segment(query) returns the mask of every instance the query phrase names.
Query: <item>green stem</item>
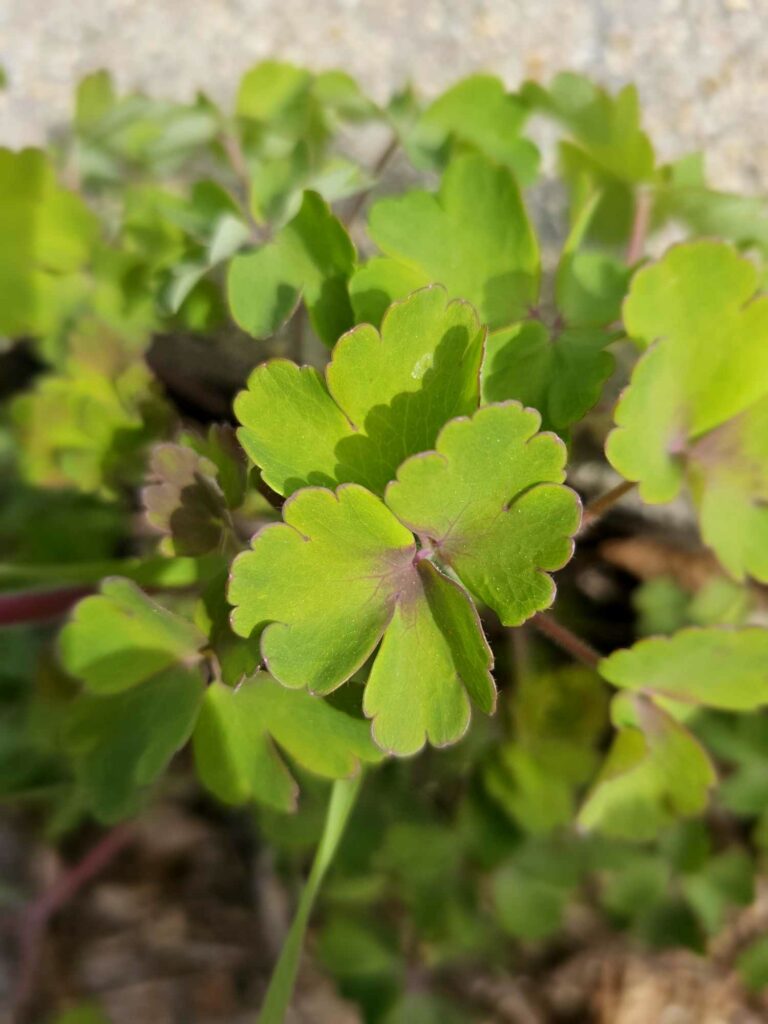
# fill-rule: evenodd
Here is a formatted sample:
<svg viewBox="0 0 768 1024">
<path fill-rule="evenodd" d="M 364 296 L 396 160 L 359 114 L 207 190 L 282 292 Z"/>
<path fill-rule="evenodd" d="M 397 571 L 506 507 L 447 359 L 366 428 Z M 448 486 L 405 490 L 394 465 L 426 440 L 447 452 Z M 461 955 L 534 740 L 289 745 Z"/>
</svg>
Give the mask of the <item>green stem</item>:
<svg viewBox="0 0 768 1024">
<path fill-rule="evenodd" d="M 309 918 L 322 881 L 334 857 L 356 799 L 362 779 L 362 770 L 356 778 L 339 780 L 334 783 L 329 802 L 323 832 L 310 873 L 301 895 L 296 913 L 271 978 L 257 1024 L 282 1024 L 290 1004 Z"/>
<path fill-rule="evenodd" d="M 28 564 L 0 563 L 0 583 L 48 583 L 60 585 L 93 585 L 99 583 L 105 576 L 120 575 L 131 579 L 143 586 L 152 586 L 171 589 L 188 587 L 200 581 L 212 568 L 214 559 L 207 557 L 202 558 L 150 556 L 145 558 L 133 557 L 78 563 L 52 563 Z"/>
</svg>

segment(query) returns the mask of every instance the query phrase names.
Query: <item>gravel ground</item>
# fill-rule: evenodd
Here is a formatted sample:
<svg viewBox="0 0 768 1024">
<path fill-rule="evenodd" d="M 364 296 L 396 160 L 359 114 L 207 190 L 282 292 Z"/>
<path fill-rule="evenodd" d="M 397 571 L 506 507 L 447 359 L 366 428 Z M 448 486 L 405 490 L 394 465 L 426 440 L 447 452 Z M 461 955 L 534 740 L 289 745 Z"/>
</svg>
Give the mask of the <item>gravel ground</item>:
<svg viewBox="0 0 768 1024">
<path fill-rule="evenodd" d="M 320 68 L 339 65 L 353 73 L 380 100 L 409 77 L 429 93 L 478 68 L 494 70 L 512 85 L 527 76 L 544 80 L 563 67 L 584 71 L 613 87 L 631 79 L 639 85 L 650 131 L 662 155 L 672 157 L 692 148 L 705 148 L 712 180 L 721 187 L 760 192 L 768 177 L 768 0 L 347 0 L 35 0 L 1 0 L 0 5 L 0 58 L 10 83 L 0 102 L 0 142 L 15 146 L 41 142 L 47 130 L 67 118 L 74 82 L 85 72 L 106 65 L 124 86 L 141 86 L 162 96 L 185 97 L 201 86 L 222 102 L 230 99 L 239 75 L 259 58 L 274 55 Z"/>
</svg>

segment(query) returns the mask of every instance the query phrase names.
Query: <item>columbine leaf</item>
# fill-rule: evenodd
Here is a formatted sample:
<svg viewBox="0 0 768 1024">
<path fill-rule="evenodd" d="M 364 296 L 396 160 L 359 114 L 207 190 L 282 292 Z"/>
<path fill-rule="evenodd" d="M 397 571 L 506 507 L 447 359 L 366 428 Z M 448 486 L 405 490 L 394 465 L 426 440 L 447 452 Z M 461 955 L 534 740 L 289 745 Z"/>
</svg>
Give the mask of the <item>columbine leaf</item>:
<svg viewBox="0 0 768 1024">
<path fill-rule="evenodd" d="M 382 755 L 372 743 L 367 723 L 338 710 L 322 699 L 301 691 L 291 691 L 276 683 L 265 674 L 258 674 L 232 689 L 217 682 L 208 687 L 194 734 L 194 748 L 197 771 L 203 783 L 222 801 L 235 804 L 256 800 L 282 810 L 294 810 L 298 788 L 276 749 L 275 744 L 306 769 L 331 779 L 350 777 L 359 770 L 360 762 L 378 762 Z"/>
<path fill-rule="evenodd" d="M 194 613 L 194 623 L 208 636 L 208 646 L 215 656 L 218 670 L 217 677 L 228 686 L 236 686 L 244 679 L 254 674 L 260 664 L 261 658 L 257 640 L 244 639 L 235 635 L 232 630 L 230 620 L 231 609 L 226 599 L 226 592 L 229 579 L 228 565 L 210 579 L 202 591 Z"/>
<path fill-rule="evenodd" d="M 614 97 L 582 75 L 566 72 L 555 76 L 548 89 L 544 90 L 530 82 L 524 86 L 523 95 L 531 104 L 550 113 L 567 126 L 580 146 L 605 172 L 623 181 L 636 182 L 646 180 L 653 174 L 654 156 L 650 140 L 641 127 L 637 89 L 631 85 L 625 86 Z"/>
<path fill-rule="evenodd" d="M 143 489 L 142 498 L 150 524 L 167 535 L 171 552 L 180 555 L 199 555 L 220 547 L 231 527 L 230 511 L 241 503 L 245 495 L 246 465 L 231 428 L 211 426 L 207 439 L 183 434 L 179 444 L 165 443 L 154 446 L 150 460 L 150 484 Z"/>
<path fill-rule="evenodd" d="M 578 211 L 594 190 L 599 187 L 601 195 L 588 234 L 596 240 L 616 245 L 624 244 L 632 222 L 635 190 L 638 184 L 652 179 L 655 160 L 651 143 L 641 127 L 637 92 L 634 86 L 626 86 L 613 96 L 581 75 L 564 73 L 556 76 L 547 90 L 533 83 L 526 83 L 521 95 L 530 105 L 555 117 L 569 129 L 574 141 L 561 141 L 559 149 L 561 171 L 570 189 L 572 210 Z"/>
<path fill-rule="evenodd" d="M 263 478 L 276 493 L 289 494 L 305 484 L 330 484 L 335 480 L 338 464 L 336 449 L 341 440 L 353 435 L 351 424 L 330 396 L 323 376 L 314 367 L 300 367 L 288 360 L 274 359 L 258 366 L 249 377 L 247 390 L 239 393 L 235 400 L 234 411 L 242 426 L 238 433 L 239 440 L 249 457 L 261 468 Z"/>
<path fill-rule="evenodd" d="M 491 333 L 488 337 L 482 375 L 482 395 L 484 403 L 515 399 L 540 411 L 544 427 L 562 432 L 582 417 L 599 399 L 603 385 L 613 369 L 613 357 L 604 350 L 612 338 L 603 330 L 587 327 L 567 327 L 553 334 L 541 322 L 530 320 Z"/>
<path fill-rule="evenodd" d="M 79 88 L 76 133 L 78 173 L 87 186 L 120 185 L 128 177 L 168 175 L 192 157 L 201 156 L 213 141 L 220 129 L 220 118 L 208 100 L 200 95 L 193 104 L 187 105 L 152 99 L 140 93 L 117 96 L 108 75 L 97 72 L 82 81 Z M 137 175 L 138 170 L 144 171 L 146 175 Z"/>
<path fill-rule="evenodd" d="M 494 688 L 488 669 L 491 659 L 467 596 L 459 589 L 447 592 L 431 568 L 418 563 L 414 538 L 375 495 L 354 484 L 344 484 L 334 493 L 317 487 L 299 491 L 284 505 L 284 523 L 266 527 L 254 538 L 253 548 L 234 561 L 229 596 L 235 607 L 232 618 L 234 631 L 245 637 L 262 630 L 262 655 L 273 676 L 284 685 L 327 694 L 351 676 L 368 658 L 391 623 L 399 635 L 404 621 L 414 624 L 414 635 L 431 646 L 417 654 L 422 667 L 431 659 L 435 664 L 426 686 L 402 688 L 402 671 L 387 641 L 379 654 L 394 674 L 388 699 L 380 690 L 386 682 L 374 663 L 372 674 L 375 684 L 370 713 L 376 715 L 374 738 L 380 721 L 387 747 L 400 754 L 413 753 L 427 739 L 442 744 L 459 738 L 467 726 L 467 700 L 455 701 L 457 677 L 487 712 L 493 708 Z M 435 688 L 448 695 L 449 704 L 439 703 L 443 713 L 421 706 L 425 698 L 435 699 Z"/>
<path fill-rule="evenodd" d="M 606 326 L 620 319 L 621 307 L 633 270 L 623 261 L 599 248 L 590 247 L 588 241 L 590 229 L 599 211 L 605 186 L 594 186 L 575 210 L 570 229 L 562 249 L 555 276 L 555 298 L 559 317 L 569 326 Z"/>
<path fill-rule="evenodd" d="M 424 561 L 418 566 L 418 580 L 412 583 L 414 593 L 398 601 L 367 683 L 363 705 L 365 713 L 374 720 L 373 735 L 380 748 L 393 752 L 416 752 L 423 744 L 425 735 L 434 746 L 442 746 L 456 741 L 470 723 L 470 706 L 468 695 L 481 710 L 491 712 L 495 702 L 495 692 L 490 674 L 492 654 L 484 639 L 477 613 L 461 588 L 443 575 L 430 562 Z"/>
<path fill-rule="evenodd" d="M 393 600 L 399 589 L 401 573 L 409 573 L 415 552 L 415 540 L 378 499 L 357 485 L 343 485 L 336 493 L 317 487 L 299 491 L 284 505 L 284 523 L 268 525 L 254 537 L 252 550 L 238 556 L 233 565 L 229 599 L 236 606 L 232 618 L 234 632 L 247 637 L 256 629 L 263 629 L 262 651 L 269 670 L 283 684 L 295 687 L 307 686 L 312 692 L 329 693 L 360 667 L 373 650 L 392 614 Z"/>
<path fill-rule="evenodd" d="M 553 602 L 555 589 L 548 572 L 563 567 L 573 552 L 572 537 L 580 522 L 580 501 L 571 490 L 563 486 L 566 447 L 552 434 L 536 434 L 541 420 L 537 412 L 512 402 L 482 407 L 471 419 L 458 419 L 445 426 L 438 439 L 435 451 L 415 456 L 404 462 L 386 493 L 386 501 L 400 519 L 419 535 L 428 538 L 438 559 L 451 567 L 474 595 L 496 611 L 505 625 L 517 625 Z"/>
<path fill-rule="evenodd" d="M 583 328 L 605 326 L 619 320 L 621 313 L 621 303 L 625 296 L 632 271 L 613 256 L 588 248 L 564 252 L 558 267 L 556 278 L 556 300 L 558 309 L 566 324 Z"/>
<path fill-rule="evenodd" d="M 381 116 L 379 109 L 362 91 L 358 83 L 347 73 L 336 69 L 332 69 L 316 74 L 314 82 L 314 94 L 326 110 L 341 119 L 357 122 Z"/>
<path fill-rule="evenodd" d="M 169 279 L 164 298 L 168 311 L 176 315 L 182 310 L 190 296 L 194 296 L 196 287 L 212 269 L 235 255 L 251 239 L 251 228 L 234 212 L 227 210 L 221 214 L 215 222 L 206 226 L 209 237 L 204 251 L 198 249 L 197 240 L 187 239 L 187 245 L 194 248 L 191 254 L 183 253 L 186 259 L 176 258 L 173 265 L 169 268 Z"/>
<path fill-rule="evenodd" d="M 289 317 L 300 300 L 305 303 L 313 326 L 322 340 L 329 346 L 354 323 L 346 284 L 355 266 L 355 249 L 344 228 L 318 193 L 306 192 L 299 212 L 277 235 L 273 241 L 254 251 L 236 256 L 229 266 L 228 291 L 232 315 L 242 328 L 258 339 L 274 334 Z"/>
<path fill-rule="evenodd" d="M 756 247 L 768 254 L 768 204 L 763 196 L 746 196 L 716 191 L 707 185 L 702 154 L 692 153 L 670 165 L 660 168 L 660 180 L 654 191 L 653 213 L 655 222 L 663 224 L 670 219 L 682 222 L 701 236 L 717 237 L 731 241 L 744 248 Z"/>
<path fill-rule="evenodd" d="M 124 339 L 96 322 L 88 322 L 67 336 L 67 352 L 61 372 L 40 375 L 33 390 L 20 394 L 12 403 L 11 414 L 22 452 L 21 468 L 24 476 L 32 482 L 49 486 L 76 485 L 78 489 L 110 496 L 141 478 L 146 446 L 168 430 L 169 411 L 147 365 L 131 351 Z"/>
<path fill-rule="evenodd" d="M 598 763 L 597 746 L 602 737 L 607 719 L 606 688 L 596 673 L 579 666 L 567 666 L 551 673 L 527 673 L 518 678 L 512 708 L 513 736 L 494 745 L 491 759 L 484 765 L 483 782 L 488 793 L 504 811 L 528 833 L 546 832 L 572 821 L 576 789 L 590 779 Z"/>
<path fill-rule="evenodd" d="M 312 83 L 311 73 L 290 63 L 266 60 L 251 68 L 241 79 L 235 106 L 236 113 L 239 117 L 263 123 L 276 123 L 284 131 L 304 131 L 308 115 L 308 99 Z"/>
<path fill-rule="evenodd" d="M 753 903 L 755 896 L 755 863 L 750 853 L 735 846 L 711 857 L 701 871 L 689 874 L 683 881 L 683 887 L 686 897 L 709 934 L 716 935 L 724 925 L 728 913 L 736 906 L 747 906 Z"/>
<path fill-rule="evenodd" d="M 6 198 L 0 211 L 0 236 L 4 237 L 0 258 L 0 333 L 10 336 L 41 332 L 49 326 L 50 303 L 55 300 L 55 290 L 63 279 L 85 265 L 98 236 L 98 222 L 81 198 L 59 187 L 45 153 L 30 148 L 17 153 L 0 148 L 0 193 Z"/>
<path fill-rule="evenodd" d="M 205 642 L 205 638 L 192 624 L 164 609 L 149 598 L 130 580 L 114 577 L 103 581 L 100 594 L 88 597 L 78 603 L 72 618 L 61 632 L 59 642 L 62 661 L 67 671 L 83 681 L 88 688 L 99 694 L 111 694 L 131 688 L 179 662 L 193 658 Z"/>
<path fill-rule="evenodd" d="M 758 404 L 768 393 L 768 298 L 753 299 L 758 278 L 755 266 L 726 244 L 707 241 L 674 247 L 659 263 L 638 273 L 625 306 L 625 321 L 630 335 L 649 348 L 641 358 L 615 411 L 616 428 L 609 437 L 606 452 L 613 465 L 629 479 L 639 481 L 642 498 L 653 503 L 674 499 L 689 471 L 695 494 L 706 514 L 707 539 L 723 554 L 724 562 L 737 576 L 749 571 L 759 576 L 765 572 L 765 557 L 753 535 L 723 536 L 723 486 L 733 486 L 738 519 L 762 533 L 765 529 L 761 500 L 766 476 L 765 446 L 761 432 L 766 412 Z"/>
<path fill-rule="evenodd" d="M 494 328 L 523 317 L 535 300 L 540 273 L 538 247 L 513 175 L 506 168 L 495 165 L 478 154 L 464 154 L 453 159 L 445 172 L 438 195 L 417 190 L 398 198 L 383 199 L 374 204 L 369 215 L 369 233 L 387 259 L 374 260 L 354 276 L 350 287 L 356 314 L 380 309 L 382 292 L 390 301 L 403 295 L 391 290 L 401 282 L 411 288 L 433 282 L 443 284 L 451 297 L 468 299 L 477 309 L 483 322 Z"/>
<path fill-rule="evenodd" d="M 754 265 L 726 244 L 707 241 L 673 247 L 661 261 L 636 275 L 625 306 L 625 322 L 631 337 L 650 347 L 635 368 L 632 378 L 615 411 L 616 428 L 609 438 L 606 451 L 613 465 L 629 479 L 638 480 L 643 498 L 653 502 L 670 500 L 677 494 L 685 473 L 683 458 L 690 442 L 748 408 L 768 390 L 768 299 L 749 301 L 755 294 L 757 275 Z"/>
<path fill-rule="evenodd" d="M 354 80 L 342 72 L 330 71 L 316 75 L 287 63 L 265 61 L 249 71 L 242 80 L 237 102 L 239 141 L 247 166 L 250 188 L 249 202 L 252 215 L 258 221 L 283 222 L 298 209 L 302 189 L 310 188 L 318 192 L 328 201 L 367 187 L 367 180 L 355 164 L 331 152 L 332 137 L 339 121 L 359 121 L 378 116 L 378 110 L 361 92 Z"/>
<path fill-rule="evenodd" d="M 238 438 L 251 459 L 262 468 L 263 479 L 278 493 L 288 494 L 305 484 L 331 485 L 340 482 L 359 482 L 380 493 L 405 457 L 431 447 L 445 419 L 473 411 L 479 402 L 479 369 L 485 337 L 471 308 L 464 302 L 447 303 L 443 289 L 430 287 L 393 306 L 382 322 L 381 335 L 370 325 L 361 325 L 339 340 L 325 374 L 278 359 L 258 367 L 249 378 L 248 389 L 235 400 L 235 412 L 242 425 Z"/>
<path fill-rule="evenodd" d="M 87 75 L 79 81 L 76 89 L 74 121 L 75 127 L 80 131 L 85 131 L 99 124 L 116 102 L 116 93 L 113 81 L 108 71 L 101 69 Z"/>
<path fill-rule="evenodd" d="M 768 396 L 753 405 L 748 410 L 705 435 L 691 446 L 688 469 L 688 481 L 698 508 L 702 540 L 715 550 L 721 563 L 735 579 L 742 580 L 748 574 L 763 583 L 768 583 Z"/>
<path fill-rule="evenodd" d="M 557 310 L 552 326 L 546 326 L 538 319 L 529 319 L 491 333 L 487 342 L 482 375 L 483 402 L 498 402 L 513 399 L 540 410 L 544 426 L 563 434 L 597 402 L 614 365 L 613 357 L 605 349 L 612 339 L 608 325 L 618 320 L 629 277 L 629 270 L 612 257 L 597 251 L 580 248 L 598 205 L 601 193 L 595 192 L 584 205 L 565 243 L 557 271 L 555 294 Z"/>
<path fill-rule="evenodd" d="M 604 678 L 618 687 L 714 708 L 736 711 L 750 710 L 768 703 L 768 631 L 758 628 L 738 630 L 715 628 L 701 629 L 693 628 L 680 631 L 670 637 L 655 637 L 643 640 L 626 650 L 619 650 L 601 661 L 599 671 Z"/>
<path fill-rule="evenodd" d="M 518 939 L 529 942 L 546 940 L 561 928 L 564 915 L 577 883 L 574 877 L 577 861 L 562 844 L 546 846 L 543 840 L 529 839 L 490 878 L 490 894 L 495 915 L 504 931 Z"/>
<path fill-rule="evenodd" d="M 110 695 L 83 694 L 73 703 L 65 741 L 76 760 L 76 773 L 88 807 L 101 821 L 112 822 L 128 816 L 137 810 L 142 788 L 153 782 L 163 770 L 173 755 L 189 739 L 205 689 L 199 673 L 173 664 L 145 682 L 119 694 L 105 688 L 101 691 Z M 141 661 L 142 652 L 132 647 L 123 655 L 128 666 L 137 655 Z"/>
<path fill-rule="evenodd" d="M 216 478 L 216 466 L 190 448 L 178 444 L 164 443 L 153 448 L 150 460 L 150 484 L 144 488 L 142 496 L 149 523 L 168 536 L 172 553 L 180 555 L 199 555 L 217 548 L 227 527 L 227 505 Z"/>
<path fill-rule="evenodd" d="M 326 127 L 321 118 L 329 114 L 342 120 L 361 121 L 377 115 L 378 109 L 362 92 L 358 84 L 350 75 L 338 70 L 328 70 L 315 75 L 304 69 L 286 62 L 266 60 L 251 69 L 242 77 L 236 102 L 236 112 L 239 117 L 284 135 L 299 137 Z"/>
<path fill-rule="evenodd" d="M 245 499 L 248 473 L 246 461 L 237 440 L 234 428 L 227 424 L 211 424 L 205 436 L 189 432 L 182 435 L 182 441 L 215 465 L 219 484 L 230 508 L 238 508 Z"/>
<path fill-rule="evenodd" d="M 486 74 L 475 74 L 464 79 L 450 88 L 427 107 L 406 137 L 407 149 L 417 166 L 442 167 L 452 153 L 468 146 L 511 168 L 521 184 L 529 184 L 535 179 L 538 168 L 539 154 L 533 142 L 520 136 L 527 116 L 527 108 L 518 98 L 507 92 L 500 78 Z"/>
<path fill-rule="evenodd" d="M 637 713 L 642 729 L 629 726 L 619 731 L 599 775 L 580 812 L 579 824 L 586 829 L 595 828 L 608 834 L 639 840 L 651 839 L 664 827 L 673 823 L 679 816 L 696 814 L 706 807 L 708 791 L 715 781 L 715 774 L 707 755 L 692 735 L 680 724 L 650 701 L 641 698 Z"/>
</svg>

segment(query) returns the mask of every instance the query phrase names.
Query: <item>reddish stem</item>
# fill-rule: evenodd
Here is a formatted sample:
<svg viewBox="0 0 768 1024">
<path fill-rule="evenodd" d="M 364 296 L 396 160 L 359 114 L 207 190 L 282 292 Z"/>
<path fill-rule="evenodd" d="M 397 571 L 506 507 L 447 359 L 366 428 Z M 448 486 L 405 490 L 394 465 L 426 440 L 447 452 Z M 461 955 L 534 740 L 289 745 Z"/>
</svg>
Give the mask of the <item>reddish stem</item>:
<svg viewBox="0 0 768 1024">
<path fill-rule="evenodd" d="M 569 654 L 576 660 L 592 669 L 596 669 L 601 659 L 601 655 L 585 641 L 561 624 L 549 613 L 540 612 L 531 619 L 531 623 L 540 633 Z"/>
<path fill-rule="evenodd" d="M 35 590 L 0 593 L 0 626 L 6 626 L 32 622 L 40 622 L 55 618 L 65 613 L 80 599 L 93 591 L 93 587 L 81 586 L 71 586 L 54 589 Z"/>
<path fill-rule="evenodd" d="M 19 1024 L 23 1021 L 33 993 L 39 963 L 41 947 L 48 924 L 58 911 L 78 893 L 80 889 L 105 869 L 135 838 L 135 832 L 129 824 L 121 824 L 106 833 L 99 841 L 78 863 L 63 872 L 57 882 L 27 907 L 22 916 L 19 939 L 19 964 L 14 1002 L 14 1019 Z"/>
<path fill-rule="evenodd" d="M 636 482 L 630 481 L 623 481 L 609 491 L 585 505 L 580 531 L 581 532 L 588 528 L 599 519 L 625 495 L 636 487 Z"/>
<path fill-rule="evenodd" d="M 634 217 L 625 259 L 628 266 L 633 266 L 643 255 L 646 239 L 650 225 L 650 221 L 652 206 L 652 194 L 643 188 L 638 193 L 636 200 Z"/>
</svg>

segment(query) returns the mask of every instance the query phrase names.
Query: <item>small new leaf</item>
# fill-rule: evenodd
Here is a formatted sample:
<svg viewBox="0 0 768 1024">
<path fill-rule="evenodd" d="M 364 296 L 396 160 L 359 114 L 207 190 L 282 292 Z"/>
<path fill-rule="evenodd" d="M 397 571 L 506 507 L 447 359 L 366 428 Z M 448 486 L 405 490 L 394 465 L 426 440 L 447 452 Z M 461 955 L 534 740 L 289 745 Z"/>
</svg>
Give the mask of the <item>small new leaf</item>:
<svg viewBox="0 0 768 1024">
<path fill-rule="evenodd" d="M 177 444 L 165 443 L 154 447 L 150 460 L 150 484 L 144 489 L 142 497 L 149 523 L 169 537 L 173 554 L 180 555 L 199 555 L 217 548 L 226 528 L 227 506 L 216 478 L 216 466 L 190 448 Z"/>
</svg>

